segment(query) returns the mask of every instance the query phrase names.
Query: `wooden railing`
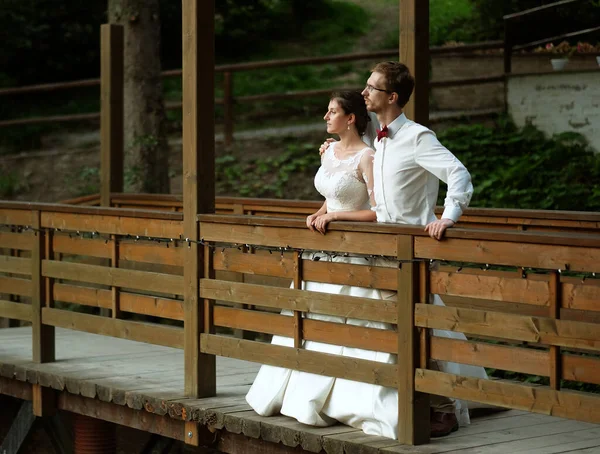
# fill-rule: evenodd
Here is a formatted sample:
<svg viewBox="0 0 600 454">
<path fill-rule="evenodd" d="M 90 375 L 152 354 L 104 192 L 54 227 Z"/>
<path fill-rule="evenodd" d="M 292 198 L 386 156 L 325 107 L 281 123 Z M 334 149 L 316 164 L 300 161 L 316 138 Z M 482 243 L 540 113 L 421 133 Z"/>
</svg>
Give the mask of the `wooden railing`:
<svg viewBox="0 0 600 454">
<path fill-rule="evenodd" d="M 600 213 L 550 210 L 532 210 L 481 208 L 468 208 L 460 219 L 459 227 L 503 229 L 523 231 L 552 231 L 590 233 L 600 233 Z M 319 209 L 323 202 L 317 201 L 234 197 L 216 197 L 216 214 L 241 214 L 285 218 L 303 218 Z M 128 209 L 162 210 L 176 212 L 182 212 L 182 196 L 171 194 L 115 194 L 111 194 L 111 206 Z M 95 194 L 63 201 L 62 203 L 75 205 L 100 206 L 100 196 Z M 444 207 L 437 207 L 436 212 L 440 216 Z"/>
<path fill-rule="evenodd" d="M 428 393 L 592 422 L 600 422 L 600 395 L 562 390 L 563 380 L 575 380 L 600 385 L 600 323 L 600 284 L 592 276 L 600 267 L 600 236 L 457 229 L 448 232 L 448 239 L 439 243 L 425 235 L 420 228 L 361 223 L 335 225 L 325 237 L 308 231 L 301 220 L 285 220 L 236 216 L 203 215 L 198 218 L 206 247 L 218 246 L 211 265 L 213 270 L 280 277 L 296 284 L 303 280 L 398 291 L 397 301 L 368 299 L 206 278 L 201 281 L 201 296 L 209 301 L 222 300 L 265 308 L 288 309 L 294 317 L 241 309 L 221 309 L 208 303 L 205 318 L 214 320 L 201 335 L 201 350 L 209 353 L 398 388 L 400 418 L 399 439 L 411 444 L 427 438 L 427 422 L 417 419 L 426 404 L 418 393 Z M 549 385 L 533 387 L 528 384 L 462 377 L 429 369 L 429 359 L 456 362 L 548 377 Z M 398 354 L 398 364 L 385 364 L 300 349 L 304 340 Z M 294 345 L 286 347 L 213 334 L 213 325 L 290 337 Z M 301 312 L 371 320 L 397 324 L 397 330 L 379 330 L 299 317 Z M 470 336 L 469 342 L 429 336 L 430 329 L 456 330 Z M 446 308 L 429 304 L 429 294 L 439 294 L 447 303 Z M 326 251 L 320 261 L 302 258 L 305 251 Z M 334 258 L 346 254 L 364 257 L 351 264 Z M 430 266 L 430 260 L 450 262 L 442 267 Z M 257 254 L 263 248 L 282 252 Z M 251 253 L 236 249 L 245 244 Z M 578 275 L 567 277 L 567 270 Z M 497 267 L 511 268 L 500 272 Z"/>
<path fill-rule="evenodd" d="M 223 65 L 215 66 L 215 73 L 223 73 L 223 98 L 216 98 L 216 103 L 224 106 L 224 131 L 225 141 L 228 145 L 233 140 L 234 106 L 239 103 L 251 103 L 269 101 L 310 98 L 317 96 L 327 97 L 332 91 L 342 89 L 360 89 L 364 87 L 335 87 L 313 90 L 302 90 L 291 92 L 276 92 L 253 95 L 234 96 L 234 73 L 266 69 L 279 68 L 303 65 L 318 65 L 369 60 L 378 60 L 398 56 L 397 48 L 378 51 L 304 58 L 286 59 Z M 52 92 L 84 87 L 94 87 L 100 85 L 100 78 L 45 84 L 0 89 L 0 97 L 21 94 Z M 12 119 L 0 121 L 0 128 L 4 127 L 45 123 L 98 120 L 101 113 L 89 113 Z M 490 41 L 464 45 L 448 46 L 438 46 L 430 48 L 430 54 L 435 55 L 454 53 L 462 54 L 491 49 L 502 49 L 503 41 Z M 434 81 L 428 82 L 431 88 L 484 84 L 504 81 L 504 74 L 492 76 Z M 182 69 L 163 71 L 163 77 L 181 77 Z M 166 110 L 179 110 L 182 106 L 181 102 L 166 103 Z"/>
<path fill-rule="evenodd" d="M 600 26 L 597 26 L 572 32 L 523 43 L 516 40 L 514 36 L 514 31 L 518 29 L 523 29 L 529 25 L 533 26 L 535 22 L 540 20 L 540 17 L 544 14 L 552 14 L 558 7 L 579 3 L 586 0 L 562 0 L 504 16 L 504 39 L 503 43 L 504 49 L 504 74 L 507 75 L 512 72 L 512 56 L 514 52 L 531 48 L 554 41 L 567 39 L 596 32 L 600 30 Z M 587 55 L 596 55 L 593 53 Z"/>
<path fill-rule="evenodd" d="M 494 229 L 452 228 L 444 241 L 432 240 L 418 227 L 371 223 L 332 223 L 326 236 L 308 231 L 302 219 L 282 219 L 242 215 L 200 215 L 198 219 L 204 263 L 198 302 L 204 323 L 180 326 L 184 316 L 182 265 L 188 242 L 181 240 L 182 214 L 166 212 L 3 202 L 0 207 L 0 249 L 21 250 L 0 257 L 0 294 L 19 295 L 23 302 L 0 300 L 0 316 L 32 321 L 34 361 L 54 360 L 54 326 L 181 348 L 185 336 L 199 339 L 202 356 L 219 355 L 398 388 L 400 418 L 399 439 L 406 443 L 421 443 L 428 439 L 426 395 L 430 393 L 586 421 L 600 423 L 600 395 L 564 390 L 568 380 L 600 385 L 600 285 L 594 274 L 600 272 L 600 234 L 505 231 Z M 548 385 L 533 387 L 526 383 L 460 377 L 428 368 L 430 358 L 547 377 Z M 385 364 L 302 349 L 305 340 L 398 354 L 398 364 Z M 301 281 L 324 282 L 398 292 L 396 300 L 372 299 L 299 290 Z M 396 330 L 367 328 L 301 317 L 301 312 L 384 322 L 397 326 Z M 290 347 L 231 337 L 222 330 L 243 330 L 289 337 Z M 66 309 L 62 303 L 111 309 L 110 318 Z M 466 342 L 430 336 L 431 328 L 463 332 L 471 339 Z M 171 321 L 169 325 L 129 319 L 131 314 L 150 315 Z M 440 294 L 447 307 L 430 305 L 429 294 Z M 215 369 L 202 371 L 205 378 L 215 377 Z M 262 281 L 250 281 L 243 277 L 267 277 Z M 185 355 L 186 361 L 198 362 L 200 358 Z M 312 251 L 322 259 L 310 260 Z M 291 311 L 291 317 L 279 313 L 283 310 Z"/>
</svg>

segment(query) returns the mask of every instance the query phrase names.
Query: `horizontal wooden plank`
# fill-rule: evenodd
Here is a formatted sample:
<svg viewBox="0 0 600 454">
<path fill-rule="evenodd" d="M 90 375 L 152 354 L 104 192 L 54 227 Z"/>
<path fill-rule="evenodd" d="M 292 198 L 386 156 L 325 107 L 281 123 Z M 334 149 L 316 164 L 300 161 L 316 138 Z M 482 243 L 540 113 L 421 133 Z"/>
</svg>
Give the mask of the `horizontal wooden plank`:
<svg viewBox="0 0 600 454">
<path fill-rule="evenodd" d="M 396 242 L 391 239 L 390 235 L 383 234 L 346 231 L 329 231 L 326 236 L 313 232 L 305 228 L 295 228 L 243 225 L 203 222 L 200 226 L 201 237 L 207 241 L 234 243 L 278 247 L 292 247 L 298 249 L 319 250 L 391 256 L 396 256 Z"/>
<path fill-rule="evenodd" d="M 591 394 L 566 391 L 556 391 L 543 387 L 537 387 L 500 381 L 486 380 L 454 375 L 431 370 L 417 369 L 415 376 L 415 387 L 417 391 L 467 400 L 565 418 L 595 423 L 600 423 L 600 396 Z"/>
<path fill-rule="evenodd" d="M 20 209 L 0 208 L 0 224 L 20 226 L 31 226 L 33 222 L 34 216 L 33 212 L 29 209 Z"/>
<path fill-rule="evenodd" d="M 549 309 L 545 306 L 540 306 L 528 304 L 514 303 L 507 303 L 503 302 L 453 296 L 449 295 L 444 295 L 443 300 L 446 306 L 497 312 L 502 312 L 523 315 L 546 317 Z M 600 312 L 592 312 L 588 311 L 571 309 L 562 307 L 560 310 L 560 320 L 566 320 L 579 321 L 600 324 Z"/>
<path fill-rule="evenodd" d="M 8 301 L 0 300 L 0 317 L 18 320 L 32 322 L 32 306 L 28 304 L 18 303 Z"/>
<path fill-rule="evenodd" d="M 31 280 L 27 279 L 17 278 L 12 278 L 0 276 L 0 293 L 5 294 L 10 294 L 29 297 L 32 292 Z"/>
<path fill-rule="evenodd" d="M 220 271 L 228 271 L 249 274 L 274 276 L 293 279 L 294 275 L 294 262 L 291 257 L 281 256 L 281 254 L 251 254 L 233 249 L 219 249 L 217 248 L 214 255 L 213 264 L 215 270 Z"/>
<path fill-rule="evenodd" d="M 342 345 L 348 347 L 397 354 L 398 350 L 398 335 L 396 331 L 392 330 L 369 328 L 346 324 L 337 323 L 308 319 L 303 319 L 303 337 L 308 340 L 321 342 L 336 345 Z"/>
<path fill-rule="evenodd" d="M 183 301 L 174 299 L 164 298 L 148 295 L 143 295 L 126 292 L 119 293 L 121 311 L 145 315 L 167 318 L 175 320 L 183 320 Z M 58 301 L 108 309 L 112 309 L 112 291 L 110 290 L 56 283 L 53 287 L 54 293 L 54 299 Z"/>
<path fill-rule="evenodd" d="M 562 307 L 572 309 L 591 311 L 600 311 L 600 284 L 594 280 L 587 280 L 582 282 L 580 280 L 577 282 L 564 282 L 561 286 L 561 301 Z"/>
<path fill-rule="evenodd" d="M 121 260 L 133 261 L 147 263 L 155 263 L 163 265 L 170 265 L 183 267 L 183 247 L 170 244 L 168 248 L 166 243 L 157 243 L 122 241 L 119 244 L 119 255 Z"/>
<path fill-rule="evenodd" d="M 415 326 L 457 331 L 476 335 L 491 336 L 499 338 L 566 347 L 600 351 L 600 324 L 528 316 L 524 316 L 495 312 L 437 306 L 425 304 L 416 304 L 415 309 Z"/>
<path fill-rule="evenodd" d="M 182 221 L 166 219 L 153 219 L 133 217 L 127 217 L 123 215 L 97 215 L 74 213 L 50 212 L 43 212 L 41 216 L 41 223 L 42 227 L 73 231 L 96 232 L 103 234 L 130 235 L 136 235 L 140 236 L 176 239 L 183 233 Z"/>
<path fill-rule="evenodd" d="M 336 284 L 397 291 L 397 277 L 398 273 L 396 267 L 372 266 L 366 265 L 351 264 L 322 261 L 303 260 L 303 277 L 306 281 L 321 282 L 326 282 Z"/>
<path fill-rule="evenodd" d="M 47 325 L 102 335 L 182 349 L 183 345 L 183 329 L 169 326 L 115 319 L 50 308 L 42 308 L 42 323 Z"/>
<path fill-rule="evenodd" d="M 29 258 L 12 257 L 10 256 L 0 255 L 0 272 L 17 274 L 26 275 L 31 275 L 32 266 Z"/>
<path fill-rule="evenodd" d="M 65 234 L 55 234 L 52 239 L 53 243 L 53 251 L 57 253 L 79 255 L 89 256 L 103 258 L 110 258 L 113 245 L 102 239 L 90 239 L 74 236 L 76 237 L 70 237 Z"/>
<path fill-rule="evenodd" d="M 203 353 L 239 359 L 293 369 L 311 373 L 392 387 L 397 386 L 397 364 L 388 364 L 319 352 L 280 346 L 259 342 L 249 341 L 208 334 L 201 334 L 200 346 Z"/>
<path fill-rule="evenodd" d="M 111 286 L 123 287 L 131 289 L 180 295 L 183 295 L 183 277 L 181 276 L 123 269 L 48 260 L 42 261 L 42 276 Z"/>
<path fill-rule="evenodd" d="M 430 357 L 436 360 L 440 360 L 517 372 L 535 375 L 547 376 L 549 371 L 549 359 L 547 351 L 525 348 L 511 347 L 480 342 L 467 341 L 431 336 Z"/>
<path fill-rule="evenodd" d="M 442 295 L 443 302 L 446 306 L 453 307 L 498 312 L 510 313 L 520 315 L 526 315 L 544 317 L 548 315 L 548 308 L 545 306 L 539 306 L 530 304 L 512 303 L 508 303 L 500 301 L 493 301 L 474 298 L 468 298 L 449 295 Z"/>
<path fill-rule="evenodd" d="M 550 302 L 549 282 L 518 277 L 515 273 L 514 277 L 499 277 L 477 273 L 470 273 L 470 270 L 463 270 L 457 273 L 438 271 L 431 271 L 430 286 L 432 294 L 449 295 L 500 301 L 531 304 L 535 305 L 548 306 Z"/>
<path fill-rule="evenodd" d="M 359 319 L 396 323 L 397 317 L 396 305 L 394 301 L 363 298 L 284 288 L 277 288 L 259 285 L 207 279 L 200 279 L 200 296 L 203 298 L 282 309 L 295 310 L 320 314 L 334 315 Z"/>
<path fill-rule="evenodd" d="M 0 248 L 5 248 L 19 250 L 32 250 L 34 243 L 34 237 L 33 233 L 29 232 L 18 233 L 6 232 L 0 232 Z"/>
<path fill-rule="evenodd" d="M 302 263 L 303 278 L 308 281 L 333 283 L 334 284 L 391 290 L 397 290 L 397 268 L 378 266 L 369 266 L 367 260 L 362 264 L 354 264 L 326 261 L 305 259 Z M 258 251 L 252 254 L 244 253 L 234 249 L 216 249 L 214 256 L 214 268 L 218 271 L 228 271 L 256 275 L 263 275 L 294 279 L 294 260 L 286 254 L 282 257 L 280 253 L 269 254 L 265 251 Z M 356 261 L 361 261 L 361 258 L 356 258 Z"/>
<path fill-rule="evenodd" d="M 331 344 L 363 349 L 393 353 L 397 354 L 397 333 L 389 330 L 366 328 L 352 325 L 329 322 L 304 318 L 302 322 L 303 334 L 303 339 Z M 294 321 L 292 317 L 258 311 L 247 310 L 216 306 L 214 310 L 214 325 L 235 329 L 241 329 L 293 338 L 294 333 Z"/>
<path fill-rule="evenodd" d="M 562 367 L 562 378 L 566 380 L 578 381 L 600 385 L 600 358 L 596 357 L 585 356 L 569 354 L 563 354 L 561 363 Z"/>
<path fill-rule="evenodd" d="M 293 337 L 294 331 L 294 321 L 292 317 L 259 311 L 238 309 L 220 306 L 215 306 L 213 310 L 214 325 L 234 329 L 241 329 L 256 332 L 288 337 Z"/>
<path fill-rule="evenodd" d="M 432 259 L 489 264 L 518 266 L 556 270 L 560 269 L 564 270 L 568 269 L 573 271 L 600 272 L 600 249 L 592 247 L 566 246 L 538 244 L 523 244 L 515 242 L 463 239 L 451 238 L 441 242 L 428 237 L 415 237 L 414 249 L 416 258 Z"/>
</svg>

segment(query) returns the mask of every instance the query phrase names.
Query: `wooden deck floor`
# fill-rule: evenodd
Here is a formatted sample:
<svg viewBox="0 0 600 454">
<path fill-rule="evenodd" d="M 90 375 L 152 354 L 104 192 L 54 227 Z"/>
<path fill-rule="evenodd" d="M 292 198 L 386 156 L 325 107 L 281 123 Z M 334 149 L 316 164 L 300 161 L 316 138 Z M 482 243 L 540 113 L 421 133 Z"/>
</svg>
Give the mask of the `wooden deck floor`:
<svg viewBox="0 0 600 454">
<path fill-rule="evenodd" d="M 306 451 L 332 454 L 395 453 L 457 453 L 466 454 L 525 453 L 529 454 L 570 453 L 600 453 L 600 425 L 586 423 L 519 411 L 503 411 L 472 419 L 472 424 L 445 438 L 432 440 L 428 445 L 415 447 L 403 446 L 390 439 L 365 435 L 360 431 L 341 425 L 325 428 L 315 428 L 299 424 L 288 418 L 281 416 L 267 418 L 256 415 L 243 399 L 260 365 L 243 361 L 217 357 L 217 397 L 193 400 L 185 398 L 183 392 L 183 351 L 174 349 L 73 331 L 56 329 L 57 362 L 39 365 L 31 362 L 31 328 L 0 328 L 0 377 L 49 387 L 65 392 L 132 409 L 178 419 L 192 419 L 212 428 L 293 447 L 301 446 Z"/>
</svg>

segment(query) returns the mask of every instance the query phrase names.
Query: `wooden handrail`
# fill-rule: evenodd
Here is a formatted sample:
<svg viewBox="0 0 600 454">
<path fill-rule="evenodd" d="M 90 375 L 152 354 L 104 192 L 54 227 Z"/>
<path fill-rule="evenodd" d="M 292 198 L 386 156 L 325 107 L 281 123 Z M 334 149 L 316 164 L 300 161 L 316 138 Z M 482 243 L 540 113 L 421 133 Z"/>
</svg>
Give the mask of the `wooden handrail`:
<svg viewBox="0 0 600 454">
<path fill-rule="evenodd" d="M 538 13 L 546 10 L 551 9 L 564 5 L 582 1 L 580 0 L 562 0 L 550 4 L 544 5 L 538 7 L 532 8 L 515 13 L 504 15 L 503 18 L 505 20 L 517 20 L 529 15 Z"/>
</svg>

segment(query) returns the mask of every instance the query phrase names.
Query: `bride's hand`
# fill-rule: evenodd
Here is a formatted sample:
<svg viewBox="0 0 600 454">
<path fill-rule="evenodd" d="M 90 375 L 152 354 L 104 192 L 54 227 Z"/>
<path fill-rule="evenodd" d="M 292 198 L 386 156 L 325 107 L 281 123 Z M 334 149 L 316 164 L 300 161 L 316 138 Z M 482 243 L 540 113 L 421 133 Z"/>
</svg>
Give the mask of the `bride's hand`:
<svg viewBox="0 0 600 454">
<path fill-rule="evenodd" d="M 319 150 L 319 154 L 322 156 L 324 153 L 329 147 L 331 143 L 335 141 L 336 140 L 332 138 L 328 138 L 320 147 Z"/>
<path fill-rule="evenodd" d="M 328 213 L 319 216 L 316 218 L 313 224 L 317 231 L 324 235 L 326 233 L 327 225 L 330 222 L 334 220 L 334 217 L 332 213 Z"/>
<path fill-rule="evenodd" d="M 309 229 L 310 230 L 314 232 L 315 231 L 314 224 L 315 219 L 319 216 L 316 213 L 308 216 L 307 216 L 306 220 L 306 224 Z"/>
</svg>

